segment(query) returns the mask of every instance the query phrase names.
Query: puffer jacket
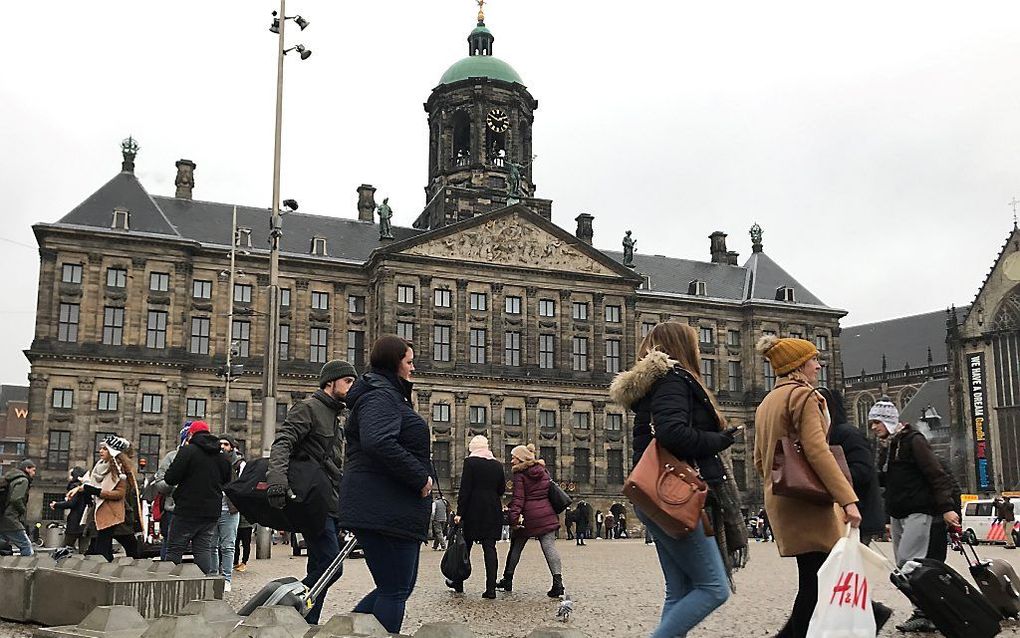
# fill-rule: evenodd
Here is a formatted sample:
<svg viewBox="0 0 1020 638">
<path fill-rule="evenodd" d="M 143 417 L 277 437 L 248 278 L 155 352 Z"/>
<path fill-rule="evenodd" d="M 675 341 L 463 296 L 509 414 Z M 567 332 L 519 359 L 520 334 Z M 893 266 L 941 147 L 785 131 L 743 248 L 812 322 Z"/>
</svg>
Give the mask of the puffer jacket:
<svg viewBox="0 0 1020 638">
<path fill-rule="evenodd" d="M 558 516 L 549 501 L 550 475 L 541 461 L 529 466 L 522 464 L 513 466 L 513 494 L 508 513 L 509 522 L 516 524 L 523 515 L 523 528 L 526 537 L 537 537 L 558 529 L 560 525 Z"/>
<path fill-rule="evenodd" d="M 874 452 L 866 437 L 859 429 L 847 423 L 838 423 L 831 426 L 829 434 L 829 445 L 838 445 L 843 449 L 851 474 L 853 488 L 859 499 L 858 505 L 862 518 L 860 529 L 862 534 L 876 535 L 884 533 L 887 518 L 885 514 L 878 474 L 874 462 Z"/>
<path fill-rule="evenodd" d="M 26 518 L 28 495 L 31 479 L 22 469 L 13 468 L 3 475 L 7 482 L 7 504 L 0 521 L 0 532 L 26 531 Z"/>
<path fill-rule="evenodd" d="M 174 487 L 175 508 L 174 514 L 194 519 L 207 520 L 217 520 L 221 512 L 223 492 L 223 485 L 229 481 L 231 469 L 228 459 L 221 451 L 218 438 L 207 432 L 199 432 L 191 437 L 190 443 L 180 449 L 164 476 L 166 483 Z"/>
<path fill-rule="evenodd" d="M 68 534 L 82 534 L 83 530 L 82 522 L 88 502 L 84 493 L 81 488 L 81 483 L 77 480 L 68 481 L 66 492 L 70 497 L 63 501 L 56 502 L 54 505 L 54 510 L 67 510 L 65 532 Z"/>
<path fill-rule="evenodd" d="M 719 420 L 708 394 L 692 375 L 661 351 L 652 351 L 629 370 L 616 376 L 610 387 L 610 397 L 614 402 L 635 412 L 633 432 L 633 461 L 635 465 L 653 438 L 675 456 L 697 466 L 707 483 L 720 483 L 725 477 L 724 467 L 717 454 L 733 445 L 733 437 L 720 431 Z"/>
<path fill-rule="evenodd" d="M 411 384 L 389 373 L 368 372 L 355 382 L 345 398 L 351 412 L 345 427 L 346 455 L 339 499 L 339 526 L 353 531 L 368 530 L 391 536 L 425 542 L 431 511 L 432 496 L 422 497 L 421 492 L 431 473 L 429 429 L 424 419 L 414 411 L 411 401 Z"/>
</svg>

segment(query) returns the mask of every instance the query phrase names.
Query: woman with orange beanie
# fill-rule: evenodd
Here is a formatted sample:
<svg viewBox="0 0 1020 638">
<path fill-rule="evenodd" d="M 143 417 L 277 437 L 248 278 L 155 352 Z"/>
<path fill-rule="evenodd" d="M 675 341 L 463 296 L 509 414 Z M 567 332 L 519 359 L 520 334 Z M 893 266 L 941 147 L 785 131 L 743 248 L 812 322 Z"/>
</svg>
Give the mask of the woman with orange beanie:
<svg viewBox="0 0 1020 638">
<path fill-rule="evenodd" d="M 754 457 L 755 467 L 764 480 L 766 510 L 781 557 L 796 557 L 799 575 L 799 588 L 790 618 L 775 638 L 804 638 L 817 600 L 817 573 L 834 545 L 843 534 L 847 522 L 856 527 L 860 525 L 861 516 L 856 504 L 858 499 L 850 483 L 843 474 L 829 448 L 827 408 L 824 400 L 814 387 L 821 367 L 815 345 L 804 339 L 764 336 L 755 348 L 769 361 L 778 377 L 777 383 L 758 407 L 755 418 L 756 431 Z M 799 440 L 807 461 L 833 497 L 835 504 L 823 505 L 792 497 L 772 494 L 771 473 L 776 444 L 783 437 Z"/>
</svg>

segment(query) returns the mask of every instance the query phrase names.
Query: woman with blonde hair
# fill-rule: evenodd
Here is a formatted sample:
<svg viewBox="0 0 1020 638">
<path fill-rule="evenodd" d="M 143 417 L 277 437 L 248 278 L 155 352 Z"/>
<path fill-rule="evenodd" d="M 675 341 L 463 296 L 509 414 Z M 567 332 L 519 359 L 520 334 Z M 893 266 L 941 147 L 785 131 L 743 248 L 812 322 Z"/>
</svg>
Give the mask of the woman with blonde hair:
<svg viewBox="0 0 1020 638">
<path fill-rule="evenodd" d="M 675 456 L 697 466 L 709 486 L 721 485 L 727 479 L 723 463 L 717 455 L 733 444 L 736 428 L 726 430 L 726 423 L 710 390 L 705 387 L 700 374 L 701 360 L 696 329 L 686 324 L 666 322 L 655 326 L 640 344 L 636 365 L 615 377 L 610 387 L 610 397 L 616 403 L 635 412 L 633 434 L 633 461 L 635 465 L 653 439 Z M 651 532 L 665 581 L 665 599 L 659 627 L 652 633 L 652 638 L 674 638 L 685 635 L 730 597 L 730 585 L 722 556 L 716 542 L 706 535 L 702 524 L 682 538 L 672 538 L 641 511 L 635 508 L 635 514 Z"/>
<path fill-rule="evenodd" d="M 91 472 L 84 477 L 82 488 L 86 494 L 96 497 L 94 515 L 97 535 L 88 553 L 102 555 L 109 561 L 114 560 L 112 543 L 115 538 L 124 548 L 127 555 L 133 558 L 138 557 L 138 543 L 136 535 L 142 531 L 142 509 L 135 474 L 135 468 L 129 441 L 116 435 L 109 435 L 101 442 L 99 452 L 100 459 Z"/>
<path fill-rule="evenodd" d="M 821 366 L 818 360 L 818 351 L 813 343 L 802 339 L 764 336 L 755 347 L 770 363 L 780 379 L 759 406 L 755 416 L 755 435 L 754 464 L 764 483 L 766 511 L 781 557 L 796 557 L 799 575 L 799 588 L 790 617 L 776 638 L 801 638 L 805 636 L 817 599 L 817 573 L 834 545 L 843 534 L 847 522 L 856 527 L 860 525 L 861 516 L 856 504 L 858 500 L 852 486 L 842 472 L 829 448 L 827 408 L 825 400 L 814 388 Z M 792 497 L 773 494 L 771 476 L 776 443 L 783 437 L 799 440 L 805 459 L 833 497 L 834 504 L 823 505 Z"/>
<path fill-rule="evenodd" d="M 513 493 L 507 514 L 511 529 L 511 544 L 507 558 L 503 577 L 495 587 L 512 592 L 513 576 L 528 539 L 538 538 L 553 580 L 552 588 L 547 592 L 548 597 L 556 598 L 564 594 L 561 558 L 555 547 L 555 535 L 560 526 L 559 519 L 549 499 L 551 478 L 543 460 L 536 456 L 534 444 L 515 446 L 511 452 L 511 467 L 513 474 Z"/>
</svg>

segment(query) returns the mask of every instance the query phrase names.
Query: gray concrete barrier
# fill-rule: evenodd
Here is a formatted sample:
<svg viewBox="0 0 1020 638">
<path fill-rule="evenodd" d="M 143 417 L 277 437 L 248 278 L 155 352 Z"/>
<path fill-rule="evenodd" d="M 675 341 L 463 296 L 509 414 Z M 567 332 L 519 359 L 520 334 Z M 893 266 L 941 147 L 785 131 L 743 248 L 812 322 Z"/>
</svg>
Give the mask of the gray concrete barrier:
<svg viewBox="0 0 1020 638">
<path fill-rule="evenodd" d="M 350 613 L 334 615 L 329 621 L 322 625 L 312 627 L 305 633 L 304 638 L 314 638 L 385 637 L 389 635 L 376 618 L 372 614 Z"/>
<path fill-rule="evenodd" d="M 81 622 L 76 625 L 62 626 L 36 629 L 33 633 L 34 638 L 139 638 L 148 629 L 149 623 L 146 619 L 142 617 L 134 607 L 126 606 L 101 606 L 96 608 Z"/>
</svg>

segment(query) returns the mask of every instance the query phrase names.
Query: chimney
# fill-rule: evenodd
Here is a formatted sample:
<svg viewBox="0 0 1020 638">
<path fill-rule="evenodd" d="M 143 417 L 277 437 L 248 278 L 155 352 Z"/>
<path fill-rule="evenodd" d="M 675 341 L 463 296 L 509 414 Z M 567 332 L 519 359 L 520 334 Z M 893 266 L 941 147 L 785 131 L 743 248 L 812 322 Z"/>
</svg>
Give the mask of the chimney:
<svg viewBox="0 0 1020 638">
<path fill-rule="evenodd" d="M 376 190 L 371 184 L 362 184 L 357 188 L 358 198 L 358 217 L 359 221 L 370 222 L 374 222 L 376 206 L 374 195 Z"/>
<path fill-rule="evenodd" d="M 575 218 L 577 224 L 576 237 L 587 244 L 591 245 L 593 241 L 593 226 L 592 224 L 594 217 L 587 213 L 582 213 Z"/>
<path fill-rule="evenodd" d="M 729 251 L 725 254 L 727 258 L 726 263 L 730 265 L 738 265 L 739 252 L 733 251 Z"/>
<path fill-rule="evenodd" d="M 729 263 L 729 258 L 726 246 L 726 240 L 727 234 L 721 231 L 714 231 L 709 237 L 711 242 L 710 247 L 712 263 L 720 263 L 724 264 Z"/>
<path fill-rule="evenodd" d="M 192 200 L 192 191 L 194 187 L 194 172 L 196 165 L 193 161 L 185 159 L 180 159 L 175 164 L 177 171 L 175 182 L 176 189 L 175 198 Z"/>
</svg>

